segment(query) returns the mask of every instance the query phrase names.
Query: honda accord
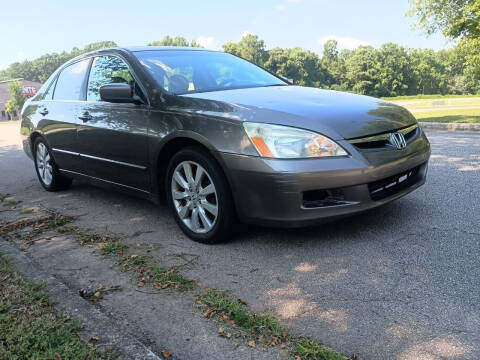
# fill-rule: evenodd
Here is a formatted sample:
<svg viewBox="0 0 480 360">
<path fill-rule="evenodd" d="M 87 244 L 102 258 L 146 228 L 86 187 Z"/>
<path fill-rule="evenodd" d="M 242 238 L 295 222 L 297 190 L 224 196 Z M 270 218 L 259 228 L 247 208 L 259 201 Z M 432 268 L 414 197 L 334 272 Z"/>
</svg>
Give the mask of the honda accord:
<svg viewBox="0 0 480 360">
<path fill-rule="evenodd" d="M 237 220 L 269 226 L 304 226 L 374 208 L 405 195 L 425 183 L 430 150 L 429 142 L 416 120 L 406 109 L 389 102 L 366 96 L 294 85 L 254 64 L 227 53 L 190 48 L 134 47 L 101 50 L 83 55 L 69 61 L 52 74 L 37 94 L 26 103 L 22 111 L 21 133 L 25 152 L 32 158 L 41 185 L 48 191 L 64 190 L 75 179 L 84 179 L 93 183 L 144 197 L 156 202 L 166 201 L 179 227 L 193 240 L 205 243 L 216 243 L 230 238 Z"/>
</svg>

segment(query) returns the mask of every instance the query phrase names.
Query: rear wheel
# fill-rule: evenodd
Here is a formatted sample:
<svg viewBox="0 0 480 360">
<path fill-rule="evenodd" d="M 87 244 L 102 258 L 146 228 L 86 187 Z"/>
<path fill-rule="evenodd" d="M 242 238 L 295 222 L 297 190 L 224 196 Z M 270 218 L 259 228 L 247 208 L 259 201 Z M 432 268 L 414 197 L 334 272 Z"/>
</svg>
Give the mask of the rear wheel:
<svg viewBox="0 0 480 360">
<path fill-rule="evenodd" d="M 72 179 L 66 178 L 60 173 L 52 155 L 44 139 L 38 137 L 34 144 L 34 160 L 36 172 L 41 185 L 48 191 L 56 191 L 64 189 L 70 186 L 72 182 Z"/>
<path fill-rule="evenodd" d="M 235 222 L 235 215 L 231 193 L 225 177 L 220 167 L 207 151 L 199 147 L 190 147 L 180 151 L 172 157 L 167 171 L 166 188 L 167 199 L 176 221 L 184 233 L 192 239 L 198 242 L 211 244 L 223 242 L 231 236 Z"/>
</svg>

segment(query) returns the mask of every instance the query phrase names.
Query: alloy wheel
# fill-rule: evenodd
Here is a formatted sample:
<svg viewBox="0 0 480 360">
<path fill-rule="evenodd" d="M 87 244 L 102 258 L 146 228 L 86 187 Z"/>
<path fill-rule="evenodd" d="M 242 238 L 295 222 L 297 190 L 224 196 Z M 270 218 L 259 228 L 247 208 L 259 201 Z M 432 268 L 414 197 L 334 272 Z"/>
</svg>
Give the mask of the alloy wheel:
<svg viewBox="0 0 480 360">
<path fill-rule="evenodd" d="M 45 145 L 41 142 L 37 145 L 36 157 L 36 161 L 38 172 L 43 183 L 47 186 L 51 185 L 53 176 L 52 160 L 49 152 Z"/>
<path fill-rule="evenodd" d="M 198 163 L 191 161 L 182 161 L 175 169 L 171 181 L 171 189 L 173 202 L 178 215 L 185 225 L 192 231 L 196 233 L 206 233 L 212 229 L 216 222 L 218 215 L 218 199 L 215 185 L 207 171 Z"/>
</svg>

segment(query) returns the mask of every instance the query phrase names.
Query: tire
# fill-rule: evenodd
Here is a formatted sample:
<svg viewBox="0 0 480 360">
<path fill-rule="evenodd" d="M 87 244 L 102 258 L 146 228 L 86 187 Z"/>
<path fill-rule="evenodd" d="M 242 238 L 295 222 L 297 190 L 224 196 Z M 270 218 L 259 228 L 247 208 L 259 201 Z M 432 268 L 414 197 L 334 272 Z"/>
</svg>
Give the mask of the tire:
<svg viewBox="0 0 480 360">
<path fill-rule="evenodd" d="M 59 191 L 68 188 L 72 183 L 72 179 L 64 177 L 59 171 L 51 152 L 44 138 L 38 137 L 34 143 L 33 150 L 33 154 L 35 167 L 38 178 L 43 188 L 48 191 Z"/>
<path fill-rule="evenodd" d="M 167 202 L 177 223 L 183 232 L 194 241 L 206 244 L 215 244 L 224 242 L 230 239 L 235 230 L 236 218 L 231 191 L 223 171 L 213 157 L 203 148 L 194 146 L 183 149 L 176 153 L 170 161 L 166 174 L 165 187 Z"/>
</svg>

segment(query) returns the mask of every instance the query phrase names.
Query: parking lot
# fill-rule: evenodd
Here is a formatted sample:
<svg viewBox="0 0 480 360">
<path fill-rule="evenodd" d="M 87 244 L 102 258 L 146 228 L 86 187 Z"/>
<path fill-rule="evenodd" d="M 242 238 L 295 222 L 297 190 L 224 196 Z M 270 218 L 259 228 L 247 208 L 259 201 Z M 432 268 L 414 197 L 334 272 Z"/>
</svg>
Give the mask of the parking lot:
<svg viewBox="0 0 480 360">
<path fill-rule="evenodd" d="M 19 143 L 18 123 L 0 124 L 0 193 L 13 195 L 22 201 L 22 206 L 40 206 L 76 217 L 75 224 L 99 232 L 122 234 L 131 245 L 144 244 L 151 246 L 152 254 L 164 266 L 180 266 L 185 277 L 198 278 L 201 285 L 230 291 L 248 303 L 255 312 L 272 311 L 295 333 L 311 336 L 347 355 L 357 353 L 363 359 L 479 359 L 480 353 L 480 133 L 448 132 L 427 132 L 433 151 L 426 185 L 402 199 L 372 211 L 315 228 L 284 230 L 244 226 L 238 235 L 226 244 L 210 246 L 194 243 L 183 235 L 164 206 L 156 206 L 146 201 L 94 187 L 84 183 L 77 183 L 69 190 L 57 193 L 46 193 L 36 179 L 33 163 L 24 154 Z M 146 301 L 132 296 L 130 307 L 117 307 L 113 320 L 127 322 L 144 333 L 152 347 L 169 347 L 182 359 L 212 358 L 204 351 L 210 346 L 221 354 L 224 340 L 211 333 L 205 319 L 190 313 L 182 303 L 181 295 L 151 295 Z M 42 247 L 38 262 L 47 264 L 46 255 L 52 254 L 48 261 L 53 268 L 58 261 L 57 273 L 67 282 L 77 287 L 81 281 L 99 282 L 94 273 L 87 268 L 73 273 L 63 269 L 65 265 L 61 247 Z M 103 311 L 112 311 L 116 301 L 113 296 L 103 302 Z M 151 312 L 138 311 L 135 320 L 132 308 L 151 309 L 156 302 L 164 305 Z M 251 353 L 246 350 L 240 358 L 269 358 L 263 353 Z M 68 247 L 64 256 L 74 259 L 75 252 L 85 250 Z M 94 261 L 102 262 L 102 257 L 93 257 Z M 125 296 L 123 305 L 130 300 Z"/>
</svg>

